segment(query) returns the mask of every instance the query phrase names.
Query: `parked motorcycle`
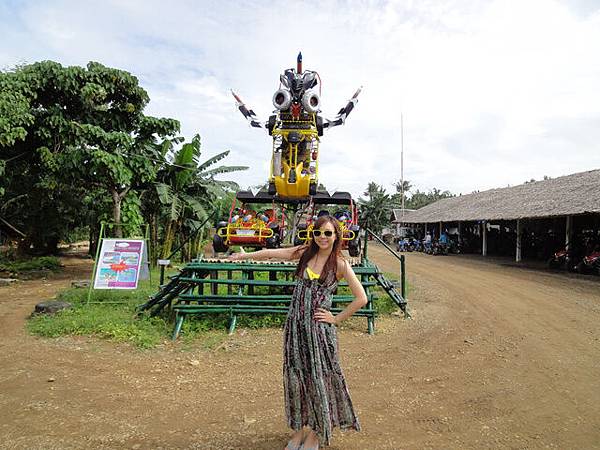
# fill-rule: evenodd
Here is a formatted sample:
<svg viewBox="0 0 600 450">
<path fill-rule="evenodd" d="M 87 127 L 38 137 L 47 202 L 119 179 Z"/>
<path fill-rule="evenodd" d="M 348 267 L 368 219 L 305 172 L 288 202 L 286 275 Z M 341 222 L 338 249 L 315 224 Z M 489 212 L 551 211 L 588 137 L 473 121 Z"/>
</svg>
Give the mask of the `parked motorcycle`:
<svg viewBox="0 0 600 450">
<path fill-rule="evenodd" d="M 448 253 L 456 254 L 460 254 L 461 252 L 461 245 L 458 240 L 451 239 L 449 242 L 448 249 Z"/>
<path fill-rule="evenodd" d="M 413 251 L 409 249 L 409 240 L 405 238 L 404 238 L 398 241 L 397 249 L 399 251 L 397 252 Z"/>
<path fill-rule="evenodd" d="M 431 249 L 431 254 L 434 255 L 448 255 L 448 244 L 442 242 L 436 241 L 435 240 L 432 244 Z"/>
<path fill-rule="evenodd" d="M 594 273 L 600 275 L 600 250 L 598 248 L 588 255 L 584 256 L 581 262 L 579 262 L 575 268 L 577 272 L 582 273 Z"/>
<path fill-rule="evenodd" d="M 553 269 L 565 269 L 569 271 L 574 271 L 577 264 L 577 261 L 573 254 L 573 252 L 564 248 L 554 253 L 552 257 L 547 261 L 548 268 Z"/>
</svg>

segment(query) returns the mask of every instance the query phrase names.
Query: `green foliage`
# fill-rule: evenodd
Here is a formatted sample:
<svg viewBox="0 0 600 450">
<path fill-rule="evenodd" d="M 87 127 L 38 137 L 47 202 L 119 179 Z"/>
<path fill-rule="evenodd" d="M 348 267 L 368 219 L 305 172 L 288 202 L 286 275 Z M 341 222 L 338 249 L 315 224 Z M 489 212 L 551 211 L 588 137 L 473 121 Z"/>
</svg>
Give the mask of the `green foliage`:
<svg viewBox="0 0 600 450">
<path fill-rule="evenodd" d="M 441 199 L 446 198 L 454 197 L 455 195 L 450 192 L 446 190 L 442 191 L 436 188 L 434 188 L 428 192 L 422 192 L 417 189 L 411 196 L 405 204 L 405 208 L 410 209 L 418 209 L 435 202 Z"/>
<path fill-rule="evenodd" d="M 24 87 L 21 80 L 17 80 L 14 72 L 0 72 L 0 148 L 14 145 L 18 141 L 23 141 L 27 135 L 27 127 L 33 123 L 34 117 L 30 111 L 28 99 L 21 91 Z"/>
<path fill-rule="evenodd" d="M 359 216 L 359 222 L 362 227 L 371 229 L 375 234 L 380 234 L 381 230 L 390 223 L 390 217 L 393 206 L 393 202 L 383 187 L 373 182 L 370 182 L 364 194 L 366 198 L 359 198 L 358 202 L 360 211 Z"/>
<path fill-rule="evenodd" d="M 21 272 L 33 270 L 40 270 L 47 269 L 55 271 L 59 270 L 62 267 L 59 259 L 51 256 L 47 256 L 43 257 L 36 257 L 28 259 L 23 259 L 11 260 L 2 258 L 0 261 L 0 271 L 17 272 Z"/>
<path fill-rule="evenodd" d="M 79 304 L 71 309 L 62 311 L 54 315 L 38 315 L 31 318 L 28 322 L 28 329 L 33 334 L 46 337 L 55 337 L 67 335 L 92 335 L 120 342 L 129 342 L 141 348 L 151 348 L 163 341 L 170 328 L 169 324 L 161 317 L 151 317 L 135 318 L 135 304 L 121 306 L 94 304 L 86 306 Z"/>
<path fill-rule="evenodd" d="M 243 166 L 225 166 L 211 167 L 229 155 L 229 151 L 225 151 L 201 163 L 201 141 L 199 135 L 195 135 L 191 141 L 182 145 L 178 150 L 173 152 L 169 160 L 158 173 L 155 188 L 155 194 L 163 208 L 162 213 L 165 235 L 163 242 L 162 257 L 168 257 L 171 253 L 172 247 L 178 235 L 182 241 L 191 233 L 195 233 L 203 221 L 222 207 L 221 199 L 230 197 L 231 191 L 238 189 L 238 185 L 231 181 L 215 180 L 215 175 L 248 169 Z M 213 224 L 208 222 L 204 229 L 208 228 Z"/>
<path fill-rule="evenodd" d="M 141 210 L 141 203 L 137 192 L 130 192 L 125 198 L 122 204 L 121 216 L 121 220 L 125 232 L 127 236 L 138 236 L 143 235 L 142 225 L 144 224 L 144 219 Z"/>
<path fill-rule="evenodd" d="M 403 185 L 400 181 L 394 184 L 396 191 L 396 193 L 390 196 L 395 208 L 400 208 L 402 203 L 402 186 L 404 189 L 404 197 L 405 201 L 404 206 L 407 209 L 417 209 L 444 198 L 452 197 L 455 195 L 446 190 L 442 192 L 440 189 L 434 188 L 428 192 L 422 192 L 417 189 L 412 195 L 408 195 L 412 188 L 410 181 L 404 180 Z"/>
<path fill-rule="evenodd" d="M 108 211 L 112 220 L 121 222 L 121 202 L 129 202 L 123 219 L 129 223 L 142 221 L 139 209 L 130 205 L 139 200 L 138 194 L 130 193 L 155 180 L 158 160 L 162 157 L 159 141 L 179 131 L 179 123 L 173 119 L 148 117 L 142 113 L 150 98 L 132 74 L 91 62 L 85 67 L 65 67 L 53 61 L 43 61 L 0 73 L 0 160 L 6 168 L 0 187 L 4 192 L 4 205 L 1 212 L 9 221 L 29 235 L 25 247 L 32 243 L 39 251 L 54 251 L 57 244 L 71 229 L 87 225 L 86 220 L 96 218 Z M 108 197 L 111 203 L 86 201 L 86 197 L 95 196 L 94 191 Z"/>
<path fill-rule="evenodd" d="M 436 201 L 445 198 L 453 197 L 454 195 L 448 191 L 442 191 L 436 188 L 426 193 L 418 190 L 408 197 L 409 192 L 412 188 L 410 181 L 404 180 L 403 184 L 400 182 L 395 183 L 396 193 L 390 195 L 386 192 L 385 188 L 373 182 L 369 183 L 364 194 L 366 198 L 359 198 L 358 202 L 359 208 L 359 222 L 362 227 L 366 227 L 378 234 L 386 227 L 390 225 L 390 221 L 391 213 L 394 208 L 401 208 L 402 204 L 402 194 L 404 194 L 404 205 L 405 209 L 418 209 Z"/>
</svg>

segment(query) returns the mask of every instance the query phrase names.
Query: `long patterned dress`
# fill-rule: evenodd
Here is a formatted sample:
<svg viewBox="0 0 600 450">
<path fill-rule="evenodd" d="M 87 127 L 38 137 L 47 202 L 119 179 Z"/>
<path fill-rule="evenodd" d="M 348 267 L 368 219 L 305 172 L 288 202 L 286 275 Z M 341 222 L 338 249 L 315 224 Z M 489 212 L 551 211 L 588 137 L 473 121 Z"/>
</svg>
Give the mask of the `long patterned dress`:
<svg viewBox="0 0 600 450">
<path fill-rule="evenodd" d="M 323 281 L 305 278 L 299 279 L 293 293 L 290 307 L 284 329 L 284 350 L 283 373 L 286 416 L 289 426 L 296 431 L 306 425 L 310 426 L 324 443 L 329 445 L 333 427 L 337 426 L 344 430 L 352 428 L 360 432 L 360 425 L 353 408 L 351 399 L 339 361 L 336 329 L 334 325 L 314 320 L 313 315 L 317 308 L 331 309 L 333 293 L 337 286 L 337 277 L 334 272 Z"/>
</svg>

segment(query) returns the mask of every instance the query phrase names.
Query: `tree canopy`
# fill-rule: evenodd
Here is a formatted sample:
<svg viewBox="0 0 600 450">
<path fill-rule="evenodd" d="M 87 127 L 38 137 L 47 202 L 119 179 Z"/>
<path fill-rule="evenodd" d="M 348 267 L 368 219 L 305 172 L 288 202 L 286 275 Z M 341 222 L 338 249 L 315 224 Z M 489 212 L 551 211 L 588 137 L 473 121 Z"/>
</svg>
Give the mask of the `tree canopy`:
<svg viewBox="0 0 600 450">
<path fill-rule="evenodd" d="M 399 209 L 402 205 L 402 195 L 404 195 L 404 209 L 418 209 L 429 204 L 441 199 L 455 196 L 450 192 L 434 188 L 428 192 L 422 192 L 418 189 L 410 195 L 412 187 L 410 181 L 404 180 L 402 184 L 401 180 L 394 184 L 396 192 L 391 195 L 387 193 L 385 188 L 374 182 L 369 183 L 363 197 L 359 198 L 358 202 L 360 210 L 360 218 L 361 226 L 368 227 L 376 233 L 380 233 L 383 229 L 390 224 L 390 218 L 392 209 Z"/>
<path fill-rule="evenodd" d="M 170 159 L 183 139 L 177 136 L 181 124 L 175 119 L 148 116 L 143 112 L 149 101 L 148 93 L 140 86 L 137 78 L 128 72 L 91 62 L 85 67 L 66 67 L 54 61 L 43 61 L 0 72 L 0 215 L 25 232 L 27 237 L 21 244 L 26 248 L 32 247 L 41 252 L 53 252 L 60 240 L 76 227 L 89 226 L 94 230 L 100 220 L 115 222 L 114 235 L 121 236 L 121 225 L 133 227 L 147 220 L 142 214 L 147 210 L 142 203 L 144 192 L 157 190 L 155 183 L 164 183 L 171 168 Z M 203 167 L 191 166 L 200 164 L 196 157 L 186 163 L 191 165 L 188 175 L 177 174 L 178 179 L 195 178 L 208 191 L 218 184 L 213 178 L 222 168 L 209 170 L 208 166 L 226 156 L 226 151 L 208 161 Z M 199 154 L 199 135 L 191 143 L 183 145 L 179 154 L 193 153 L 196 145 Z"/>
</svg>

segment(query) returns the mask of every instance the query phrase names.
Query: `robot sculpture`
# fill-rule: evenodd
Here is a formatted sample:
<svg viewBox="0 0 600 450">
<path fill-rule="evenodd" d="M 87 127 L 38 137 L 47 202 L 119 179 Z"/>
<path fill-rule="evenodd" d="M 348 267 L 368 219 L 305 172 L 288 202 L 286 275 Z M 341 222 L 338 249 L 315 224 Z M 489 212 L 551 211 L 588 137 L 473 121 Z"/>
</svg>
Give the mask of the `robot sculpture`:
<svg viewBox="0 0 600 450">
<path fill-rule="evenodd" d="M 285 70 L 280 77 L 280 86 L 273 96 L 273 104 L 276 109 L 266 122 L 259 121 L 254 112 L 248 108 L 237 94 L 232 91 L 239 110 L 254 128 L 266 128 L 273 141 L 272 156 L 268 192 L 282 202 L 306 202 L 316 193 L 318 184 L 318 161 L 320 137 L 323 136 L 324 130 L 343 124 L 356 104 L 361 88 L 357 90 L 345 106 L 341 108 L 333 121 L 320 116 L 320 94 L 321 84 L 318 72 L 302 69 L 302 54 L 298 53 L 297 67 Z"/>
</svg>

